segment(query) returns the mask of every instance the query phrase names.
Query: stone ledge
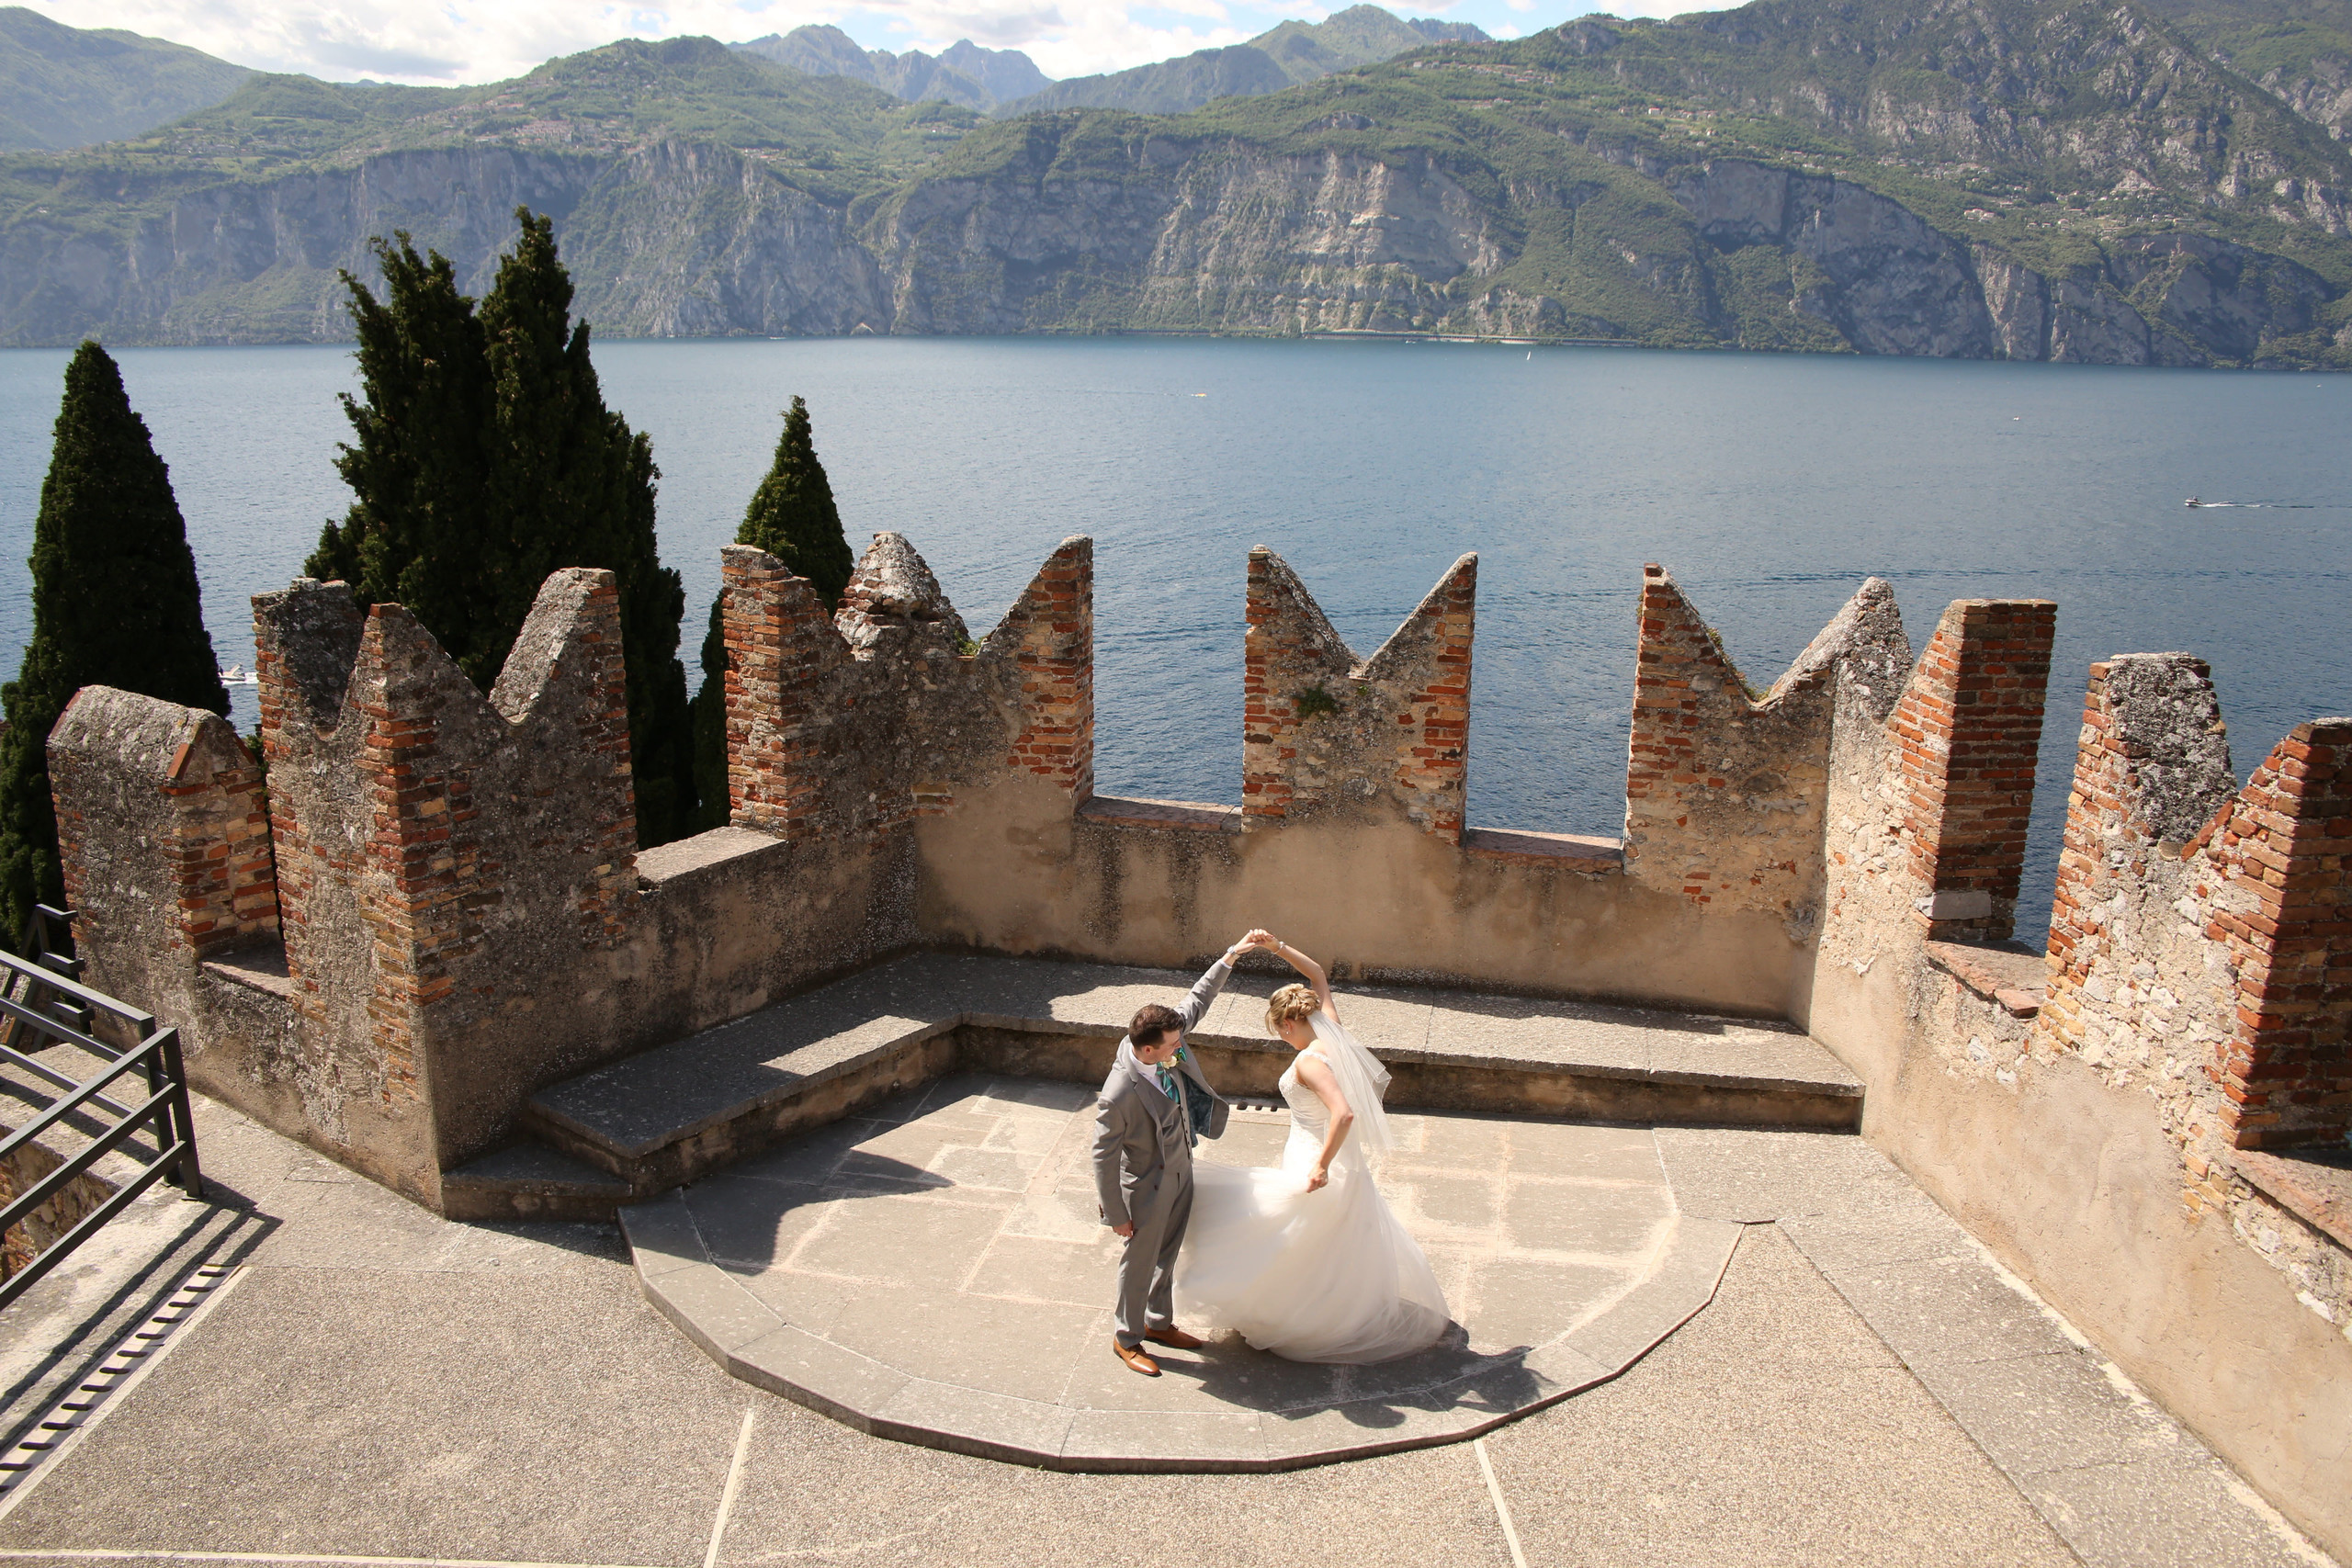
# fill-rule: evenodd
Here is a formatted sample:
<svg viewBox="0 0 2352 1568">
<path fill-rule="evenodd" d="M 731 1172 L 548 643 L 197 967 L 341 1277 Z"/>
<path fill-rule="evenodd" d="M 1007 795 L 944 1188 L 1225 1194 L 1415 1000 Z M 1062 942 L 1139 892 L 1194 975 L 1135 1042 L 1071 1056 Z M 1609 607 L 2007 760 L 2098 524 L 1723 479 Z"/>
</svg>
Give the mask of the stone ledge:
<svg viewBox="0 0 2352 1568">
<path fill-rule="evenodd" d="M 1236 834 L 1241 832 L 1242 808 L 1203 803 L 1096 795 L 1091 796 L 1078 807 L 1076 814 L 1082 820 L 1117 827 L 1164 829 L 1201 832 Z"/>
<path fill-rule="evenodd" d="M 2018 943 L 1976 944 L 1931 940 L 1923 944 L 1929 964 L 1953 977 L 1973 994 L 2000 1006 L 2016 1019 L 2035 1018 L 2046 997 L 2048 972 L 2044 956 Z"/>
<path fill-rule="evenodd" d="M 203 963 L 202 969 L 217 977 L 288 1002 L 295 1000 L 295 987 L 289 975 L 284 944 L 274 942 L 266 946 L 245 949 Z"/>
<path fill-rule="evenodd" d="M 1555 867 L 1603 874 L 1623 873 L 1624 859 L 1623 840 L 1611 838 L 1508 829 L 1468 828 L 1462 833 L 1461 847 L 1470 853 L 1509 863 Z"/>
<path fill-rule="evenodd" d="M 1139 1004 L 1182 995 L 1192 973 L 963 954 L 916 953 L 537 1092 L 524 1117 L 534 1136 L 626 1183 L 635 1200 L 650 1198 L 956 1066 L 1098 1085 L 1126 1021 Z M 1856 1128 L 1860 1118 L 1863 1085 L 1821 1046 L 1788 1026 L 1592 1004 L 1389 987 L 1345 989 L 1345 1018 L 1396 1074 L 1393 1106 L 1500 1114 L 1557 1115 L 1600 1121 Z M 1223 1088 L 1244 1094 L 1269 1094 L 1288 1053 L 1262 1029 L 1263 998 L 1275 976 L 1238 975 L 1191 1035 Z"/>
<path fill-rule="evenodd" d="M 639 852 L 634 866 L 641 887 L 650 890 L 683 877 L 745 858 L 769 852 L 790 853 L 790 845 L 771 833 L 729 825 Z"/>
<path fill-rule="evenodd" d="M 2251 1184 L 2342 1246 L 2352 1248 L 2352 1151 L 2338 1147 L 2283 1152 L 2239 1149 L 2229 1152 L 2228 1160 Z"/>
<path fill-rule="evenodd" d="M 594 1167 L 541 1145 L 523 1144 L 495 1152 L 442 1174 L 442 1214 L 451 1220 L 600 1221 L 609 1218 L 630 1196 L 628 1184 Z"/>
</svg>

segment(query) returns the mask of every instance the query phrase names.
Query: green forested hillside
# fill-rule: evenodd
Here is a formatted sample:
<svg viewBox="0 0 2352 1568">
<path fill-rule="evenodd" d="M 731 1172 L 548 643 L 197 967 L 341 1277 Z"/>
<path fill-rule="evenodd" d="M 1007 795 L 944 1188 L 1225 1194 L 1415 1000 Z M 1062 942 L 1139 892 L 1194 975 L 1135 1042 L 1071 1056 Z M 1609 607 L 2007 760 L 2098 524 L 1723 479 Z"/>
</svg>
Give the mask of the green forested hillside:
<svg viewBox="0 0 2352 1568">
<path fill-rule="evenodd" d="M 23 6 L 0 7 L 0 151 L 71 149 L 141 134 L 227 98 L 252 72 L 187 47 L 117 29 L 87 30 L 65 27 Z"/>
<path fill-rule="evenodd" d="M 526 76 L 483 86 L 449 89 L 324 83 L 304 76 L 256 75 L 225 102 L 114 150 L 119 163 L 254 174 L 311 160 L 338 164 L 385 152 L 489 142 L 549 152 L 610 153 L 665 140 L 708 141 L 753 153 L 813 193 L 845 199 L 875 186 L 904 177 L 926 163 L 941 141 L 977 122 L 971 112 L 939 104 L 909 104 L 870 85 L 843 78 L 809 76 L 699 37 L 652 42 L 630 39 L 550 62 Z"/>
<path fill-rule="evenodd" d="M 1442 41 L 1297 85 L 1165 117 L 1083 108 L 989 120 L 838 77 L 811 77 L 703 39 L 615 43 L 496 85 L 452 90 L 353 87 L 271 76 L 162 132 L 103 150 L 0 159 L 0 342 L 38 342 L 97 329 L 170 342 L 337 333 L 332 267 L 364 264 L 366 234 L 407 226 L 469 268 L 488 264 L 503 206 L 533 203 L 582 252 L 582 304 L 607 332 L 1441 331 L 1687 344 L 2166 363 L 2352 364 L 2352 165 L 2345 144 L 2134 0 L 1962 0 L 1928 13 L 1895 0 L 1762 0 L 1668 23 L 1587 18 L 1516 41 Z M 175 271 L 117 263 L 171 213 Z"/>
<path fill-rule="evenodd" d="M 2352 0 L 2152 0 L 2152 8 L 2221 62 L 2268 90 L 2339 141 L 2352 140 Z"/>
</svg>

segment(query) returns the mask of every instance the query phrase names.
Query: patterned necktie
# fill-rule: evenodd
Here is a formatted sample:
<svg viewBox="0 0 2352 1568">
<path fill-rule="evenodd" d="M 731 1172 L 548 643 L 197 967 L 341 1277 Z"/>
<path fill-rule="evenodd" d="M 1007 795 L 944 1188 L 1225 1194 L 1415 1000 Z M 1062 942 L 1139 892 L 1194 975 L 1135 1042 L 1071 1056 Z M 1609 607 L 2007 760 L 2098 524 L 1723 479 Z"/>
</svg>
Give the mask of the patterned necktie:
<svg viewBox="0 0 2352 1568">
<path fill-rule="evenodd" d="M 1164 1065 L 1159 1068 L 1159 1085 L 1175 1109 L 1180 1127 L 1185 1134 L 1188 1146 L 1196 1145 L 1197 1138 L 1193 1126 L 1189 1105 L 1182 1094 L 1178 1081 L 1168 1066 Z"/>
</svg>

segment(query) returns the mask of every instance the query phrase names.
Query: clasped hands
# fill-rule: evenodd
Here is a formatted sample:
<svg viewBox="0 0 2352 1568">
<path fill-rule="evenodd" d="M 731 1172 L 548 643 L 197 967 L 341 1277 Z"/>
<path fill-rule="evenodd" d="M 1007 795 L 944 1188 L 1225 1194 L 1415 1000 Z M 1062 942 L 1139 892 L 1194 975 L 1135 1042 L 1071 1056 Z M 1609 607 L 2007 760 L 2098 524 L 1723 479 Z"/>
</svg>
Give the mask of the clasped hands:
<svg viewBox="0 0 2352 1568">
<path fill-rule="evenodd" d="M 1228 963 L 1238 956 L 1252 951 L 1261 950 L 1277 953 L 1283 943 L 1269 931 L 1261 928 L 1253 928 L 1226 951 L 1226 958 Z"/>
</svg>

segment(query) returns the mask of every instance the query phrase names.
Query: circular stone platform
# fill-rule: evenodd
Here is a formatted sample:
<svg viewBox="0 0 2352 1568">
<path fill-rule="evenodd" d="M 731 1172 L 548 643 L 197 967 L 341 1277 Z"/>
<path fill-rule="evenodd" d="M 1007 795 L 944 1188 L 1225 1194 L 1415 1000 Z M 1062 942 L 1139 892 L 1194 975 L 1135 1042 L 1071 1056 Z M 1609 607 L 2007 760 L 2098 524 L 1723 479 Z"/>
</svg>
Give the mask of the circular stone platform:
<svg viewBox="0 0 2352 1568">
<path fill-rule="evenodd" d="M 1090 1163 L 1093 1092 L 1083 1085 L 956 1076 L 824 1128 L 786 1148 L 621 1213 L 645 1295 L 732 1373 L 879 1436 L 1054 1469 L 1177 1472 L 1277 1470 L 1468 1438 L 1619 1373 L 1709 1301 L 1740 1227 L 1679 1213 L 1647 1130 L 1464 1115 L 1391 1113 L 1400 1144 L 1382 1166 L 1382 1188 L 1430 1257 L 1458 1323 L 1434 1349 L 1382 1366 L 1341 1368 L 1288 1362 L 1225 1337 L 1193 1353 L 1155 1349 L 1162 1377 L 1131 1373 L 1112 1354 L 1110 1312 L 1118 1241 L 1099 1223 Z M 1238 1109 L 1225 1138 L 1201 1144 L 1198 1158 L 1241 1164 L 1277 1164 L 1286 1120 L 1274 1111 Z"/>
</svg>

